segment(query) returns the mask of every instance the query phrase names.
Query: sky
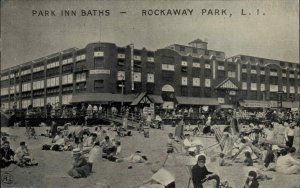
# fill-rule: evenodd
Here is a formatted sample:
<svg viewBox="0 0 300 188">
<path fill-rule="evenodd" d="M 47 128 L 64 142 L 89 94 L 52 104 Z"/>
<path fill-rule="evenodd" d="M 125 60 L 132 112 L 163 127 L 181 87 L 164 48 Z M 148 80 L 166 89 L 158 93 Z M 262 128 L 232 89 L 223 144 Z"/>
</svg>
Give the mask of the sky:
<svg viewBox="0 0 300 188">
<path fill-rule="evenodd" d="M 151 50 L 156 50 L 175 43 L 185 45 L 195 39 L 199 38 L 208 42 L 208 48 L 212 50 L 224 51 L 227 57 L 242 54 L 284 61 L 299 63 L 299 0 L 247 1 L 172 1 L 168 0 L 140 1 L 131 0 L 125 1 L 91 0 L 34 0 L 1 0 L 1 69 L 4 69 L 40 58 L 73 47 L 84 48 L 88 43 L 101 41 L 115 43 L 119 46 L 125 46 L 133 43 L 135 48 L 145 48 Z M 142 16 L 142 10 L 186 9 L 193 9 L 192 15 L 184 16 Z M 110 16 L 81 16 L 81 9 L 86 10 L 110 10 Z M 32 15 L 32 10 L 55 10 L 56 16 L 42 16 Z M 227 15 L 213 15 L 201 14 L 203 10 L 207 10 L 226 9 Z M 72 17 L 66 17 L 59 14 L 61 10 L 75 10 L 77 14 Z M 241 15 L 242 9 L 252 15 Z M 119 14 L 124 10 L 127 14 Z M 259 15 L 257 15 L 257 9 L 259 9 Z"/>
</svg>

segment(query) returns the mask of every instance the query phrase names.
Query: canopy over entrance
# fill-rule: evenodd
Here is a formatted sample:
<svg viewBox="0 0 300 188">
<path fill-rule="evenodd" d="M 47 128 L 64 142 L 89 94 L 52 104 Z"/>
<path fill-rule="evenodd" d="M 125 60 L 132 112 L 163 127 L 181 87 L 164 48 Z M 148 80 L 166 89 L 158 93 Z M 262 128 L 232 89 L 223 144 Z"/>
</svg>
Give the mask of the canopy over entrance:
<svg viewBox="0 0 300 188">
<path fill-rule="evenodd" d="M 226 79 L 219 84 L 214 88 L 219 89 L 224 89 L 237 90 L 239 89 L 238 85 L 232 80 L 229 78 Z"/>
</svg>

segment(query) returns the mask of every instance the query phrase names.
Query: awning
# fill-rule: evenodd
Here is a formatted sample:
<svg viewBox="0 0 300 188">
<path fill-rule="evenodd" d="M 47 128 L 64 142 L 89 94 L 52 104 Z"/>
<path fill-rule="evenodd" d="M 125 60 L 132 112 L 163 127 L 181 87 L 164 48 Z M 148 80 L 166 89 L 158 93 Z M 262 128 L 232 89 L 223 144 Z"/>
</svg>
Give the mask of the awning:
<svg viewBox="0 0 300 188">
<path fill-rule="evenodd" d="M 164 102 L 161 96 L 159 95 L 148 95 L 149 97 L 152 101 L 153 102 L 157 104 L 161 104 L 164 103 Z"/>
<path fill-rule="evenodd" d="M 140 103 L 145 104 L 150 104 L 151 102 L 146 93 L 147 92 L 143 92 L 139 94 L 133 101 L 130 105 L 134 106 L 140 104 Z"/>
<path fill-rule="evenodd" d="M 176 97 L 176 98 L 178 102 L 178 104 L 187 105 L 219 105 L 219 103 L 217 99 L 218 98 L 204 98 L 196 97 L 198 98 L 194 97 Z"/>
<path fill-rule="evenodd" d="M 120 94 L 104 93 L 80 93 L 72 96 L 72 98 L 71 103 L 90 102 L 99 102 L 97 103 L 106 102 L 132 102 L 135 98 L 137 96 L 133 95 L 124 95 Z"/>
<path fill-rule="evenodd" d="M 293 102 L 282 102 L 282 107 L 285 108 L 299 108 L 299 102 L 297 101 Z"/>
<path fill-rule="evenodd" d="M 245 107 L 260 108 L 277 108 L 278 106 L 277 101 L 267 101 L 251 100 L 246 100 L 239 102 L 241 106 Z"/>
</svg>

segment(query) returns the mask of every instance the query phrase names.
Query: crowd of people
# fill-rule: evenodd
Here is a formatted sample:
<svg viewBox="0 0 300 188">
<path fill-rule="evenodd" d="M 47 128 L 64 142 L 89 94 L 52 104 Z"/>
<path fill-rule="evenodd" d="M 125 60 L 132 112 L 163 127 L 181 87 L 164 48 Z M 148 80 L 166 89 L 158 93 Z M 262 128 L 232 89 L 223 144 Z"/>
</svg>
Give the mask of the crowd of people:
<svg viewBox="0 0 300 188">
<path fill-rule="evenodd" d="M 50 129 L 41 135 L 48 137 L 50 142 L 43 145 L 42 150 L 63 151 L 68 151 L 72 152 L 73 160 L 73 165 L 67 174 L 74 178 L 84 178 L 89 176 L 93 172 L 93 166 L 101 159 L 117 163 L 123 162 L 152 164 L 157 167 L 152 169 L 154 175 L 149 179 L 136 187 L 144 187 L 155 184 L 169 188 L 175 187 L 175 176 L 170 172 L 164 168 L 168 159 L 171 156 L 176 166 L 178 153 L 193 158 L 195 163 L 190 167 L 191 179 L 195 188 L 202 188 L 207 182 L 214 181 L 216 187 L 229 187 L 228 182 L 222 181 L 222 174 L 216 174 L 210 171 L 206 165 L 207 159 L 218 158 L 219 160 L 218 164 L 220 168 L 227 166 L 233 166 L 241 163 L 246 167 L 250 167 L 247 173 L 248 177 L 245 181 L 244 187 L 254 188 L 259 187 L 260 181 L 267 181 L 272 178 L 264 173 L 267 171 L 274 171 L 288 175 L 300 173 L 300 164 L 299 160 L 295 158 L 296 149 L 295 144 L 295 128 L 297 125 L 295 121 L 295 114 L 291 112 L 268 110 L 265 112 L 251 112 L 243 110 L 234 110 L 228 109 L 214 110 L 200 109 L 196 112 L 192 107 L 188 108 L 178 108 L 172 112 L 173 117 L 180 118 L 179 122 L 175 124 L 175 129 L 174 133 L 168 133 L 167 137 L 165 158 L 159 165 L 153 164 L 145 154 L 138 150 L 127 157 L 122 156 L 122 152 L 121 137 L 132 136 L 125 118 L 122 125 L 117 125 L 113 123 L 107 128 L 100 126 L 85 128 L 84 123 L 79 123 L 75 124 L 71 122 L 66 124 L 61 128 L 53 121 L 51 122 Z M 24 141 L 20 142 L 20 147 L 15 150 L 10 148 L 10 144 L 6 137 L 2 137 L 1 148 L 1 168 L 4 168 L 12 164 L 16 164 L 21 167 L 38 165 L 30 153 Z M 214 135 L 217 129 L 219 124 L 227 125 L 222 132 L 222 136 L 218 143 L 213 148 L 219 147 L 221 151 L 212 155 L 204 146 L 202 140 L 204 135 Z M 71 116 L 94 118 L 104 111 L 101 105 L 88 105 L 86 109 L 84 104 L 79 111 L 73 110 Z M 161 123 L 160 128 L 163 129 L 162 116 L 153 117 L 149 114 L 144 116 L 136 130 L 144 133 L 145 138 L 149 138 L 149 132 L 148 127 L 153 126 L 153 121 L 157 120 Z M 197 126 L 191 134 L 185 132 L 188 123 L 185 120 L 196 116 L 198 117 Z M 111 107 L 112 114 L 116 115 L 120 112 L 127 114 L 132 110 L 128 107 L 124 107 L 119 110 L 115 107 Z M 140 114 L 139 109 L 133 109 L 133 113 Z M 115 133 L 114 136 L 108 135 L 108 131 Z M 68 113 L 63 111 L 62 117 L 67 116 Z M 125 137 L 122 142 L 126 141 Z"/>
</svg>

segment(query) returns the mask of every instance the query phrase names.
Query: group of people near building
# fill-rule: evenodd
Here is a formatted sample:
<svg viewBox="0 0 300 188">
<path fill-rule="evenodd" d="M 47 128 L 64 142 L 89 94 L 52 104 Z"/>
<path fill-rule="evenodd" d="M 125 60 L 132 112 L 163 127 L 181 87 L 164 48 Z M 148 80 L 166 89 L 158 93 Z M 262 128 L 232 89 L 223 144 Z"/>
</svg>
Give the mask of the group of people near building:
<svg viewBox="0 0 300 188">
<path fill-rule="evenodd" d="M 21 167 L 30 166 L 37 166 L 38 164 L 31 155 L 27 146 L 25 142 L 24 141 L 20 142 L 20 146 L 18 148 L 14 150 L 10 147 L 10 143 L 7 139 L 7 137 L 2 137 L 1 140 L 1 168 L 4 168 L 10 166 L 11 164 L 15 164 Z"/>
<path fill-rule="evenodd" d="M 224 110 L 212 112 L 204 115 L 204 123 L 199 122 L 199 129 L 205 135 L 208 129 L 210 133 L 214 133 L 213 128 L 217 126 L 219 117 L 225 117 L 233 124 L 225 128 L 222 134 L 222 138 L 217 146 L 221 148 L 221 152 L 214 156 L 209 156 L 209 153 L 204 153 L 205 149 L 200 139 L 196 138 L 191 139 L 191 135 L 184 133 L 185 127 L 184 116 L 180 116 L 180 121 L 176 125 L 174 134 L 169 132 L 166 147 L 166 157 L 158 169 L 153 170 L 154 174 L 149 180 L 139 186 L 145 186 L 145 184 L 158 184 L 167 188 L 175 187 L 175 176 L 163 167 L 171 154 L 176 165 L 176 156 L 178 152 L 192 157 L 196 159 L 195 165 L 190 168 L 192 182 L 196 188 L 204 187 L 202 185 L 211 180 L 215 180 L 217 188 L 225 183 L 221 181 L 222 176 L 209 171 L 205 164 L 208 158 L 218 157 L 220 168 L 238 163 L 254 168 L 249 169 L 247 178 L 244 187 L 259 187 L 259 180 L 267 180 L 271 178 L 263 173 L 266 171 L 274 171 L 285 174 L 296 174 L 300 173 L 300 162 L 295 158 L 296 148 L 294 147 L 295 129 L 296 124 L 293 120 L 292 114 L 287 117 L 274 119 L 274 112 L 260 113 L 256 113 L 254 118 L 258 119 L 264 116 L 268 120 L 262 123 L 259 121 L 252 121 L 248 118 L 243 122 L 243 117 L 249 117 L 244 114 L 251 113 L 246 111 Z M 74 178 L 80 178 L 89 176 L 93 171 L 93 167 L 99 158 L 114 162 L 149 163 L 149 160 L 147 156 L 138 151 L 126 157 L 121 157 L 122 146 L 121 145 L 120 136 L 127 130 L 127 126 L 117 126 L 112 126 L 111 129 L 116 131 L 116 135 L 113 139 L 108 135 L 106 130 L 101 126 L 96 126 L 94 130 L 91 128 L 85 128 L 83 123 L 72 126 L 68 123 L 60 130 L 54 122 L 52 122 L 50 129 L 45 135 L 51 138 L 48 146 L 43 145 L 44 150 L 65 151 L 72 151 L 73 160 L 74 160 L 72 168 L 67 173 Z M 1 168 L 9 165 L 15 163 L 20 166 L 25 166 L 38 165 L 30 154 L 25 142 L 21 142 L 19 148 L 15 151 L 11 149 L 8 141 L 3 138 L 1 148 Z M 87 105 L 87 110 L 92 110 L 86 112 L 88 116 L 94 116 L 95 112 L 99 111 L 98 106 Z M 238 118 L 237 127 L 232 119 Z M 125 112 L 130 108 L 125 108 Z M 243 116 L 237 116 L 238 113 Z"/>
</svg>

